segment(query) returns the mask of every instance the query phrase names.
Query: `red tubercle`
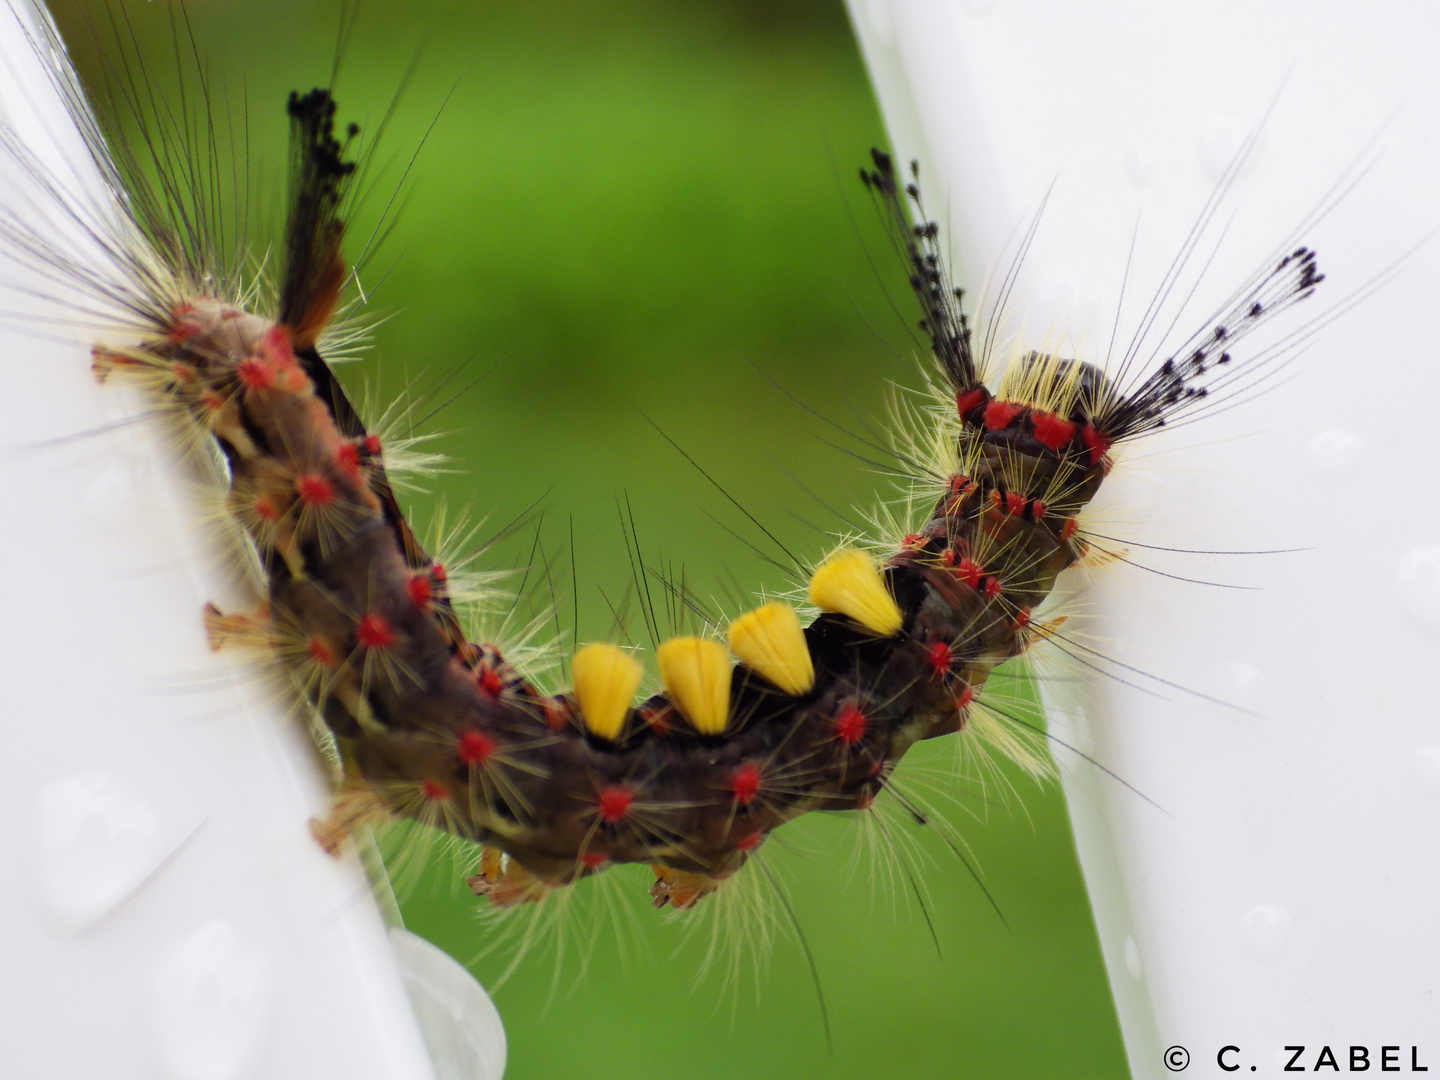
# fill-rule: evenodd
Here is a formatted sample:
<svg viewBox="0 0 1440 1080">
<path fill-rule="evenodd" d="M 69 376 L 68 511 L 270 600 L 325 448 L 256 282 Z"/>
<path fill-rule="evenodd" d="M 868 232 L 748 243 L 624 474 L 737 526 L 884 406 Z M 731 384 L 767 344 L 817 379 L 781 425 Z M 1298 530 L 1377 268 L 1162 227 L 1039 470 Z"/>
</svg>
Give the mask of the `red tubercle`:
<svg viewBox="0 0 1440 1080">
<path fill-rule="evenodd" d="M 1001 594 L 1003 590 L 1003 584 L 999 578 L 992 575 L 986 578 L 984 582 L 983 589 L 985 597 L 989 600 L 993 600 Z"/>
<path fill-rule="evenodd" d="M 930 668 L 935 678 L 943 678 L 949 675 L 953 669 L 954 656 L 951 644 L 943 640 L 936 640 L 926 647 L 926 662 Z"/>
<path fill-rule="evenodd" d="M 281 388 L 298 394 L 309 385 L 310 381 L 295 357 L 288 329 L 283 324 L 273 324 L 261 337 L 259 346 L 261 354 L 277 374 Z"/>
<path fill-rule="evenodd" d="M 392 647 L 397 642 L 397 635 L 387 620 L 381 615 L 374 613 L 367 613 L 356 624 L 355 635 L 357 643 L 363 649 L 384 649 Z"/>
<path fill-rule="evenodd" d="M 469 729 L 462 732 L 457 739 L 455 747 L 456 756 L 462 764 L 472 767 L 479 767 L 485 765 L 498 749 L 498 744 L 494 738 L 476 729 Z"/>
<path fill-rule="evenodd" d="M 259 347 L 261 355 L 278 368 L 287 368 L 297 364 L 288 330 L 283 324 L 274 323 L 260 336 Z"/>
<path fill-rule="evenodd" d="M 476 673 L 476 681 L 481 690 L 492 698 L 497 698 L 503 693 L 504 685 L 502 678 L 496 670 L 487 664 L 480 667 Z"/>
<path fill-rule="evenodd" d="M 1015 625 L 1018 630 L 1024 630 L 1030 625 L 1031 619 L 1031 611 L 1029 607 L 1021 607 L 1017 611 L 1014 617 L 1014 621 Z"/>
<path fill-rule="evenodd" d="M 199 321 L 188 317 L 194 312 L 194 304 L 185 300 L 175 305 L 171 312 L 171 322 L 166 332 L 167 341 L 171 344 L 181 344 L 200 332 L 203 328 Z"/>
<path fill-rule="evenodd" d="M 416 607 L 423 611 L 429 609 L 432 598 L 432 587 L 430 575 L 423 572 L 412 574 L 406 582 L 406 590 L 409 597 Z"/>
<path fill-rule="evenodd" d="M 1034 439 L 1053 452 L 1058 452 L 1074 438 L 1077 427 L 1075 423 L 1048 412 L 1031 412 L 1031 428 Z"/>
<path fill-rule="evenodd" d="M 320 507 L 328 505 L 334 501 L 335 497 L 334 489 L 329 480 L 319 473 L 299 473 L 294 480 L 295 491 L 301 502 L 310 507 Z"/>
<path fill-rule="evenodd" d="M 1001 430 L 1009 426 L 1024 409 L 1022 405 L 1013 402 L 999 401 L 992 401 L 985 409 L 983 420 L 984 427 L 989 431 Z"/>
<path fill-rule="evenodd" d="M 600 851 L 588 851 L 581 854 L 579 861 L 584 868 L 592 871 L 597 869 L 606 863 L 609 859 L 608 853 Z"/>
<path fill-rule="evenodd" d="M 448 572 L 442 563 L 436 562 L 431 564 L 430 573 L 432 581 L 438 584 L 442 584 L 448 581 Z"/>
<path fill-rule="evenodd" d="M 1031 519 L 1038 522 L 1043 519 L 1047 512 L 1048 508 L 1046 504 L 1042 500 L 1036 499 L 1030 503 L 1030 509 Z"/>
<path fill-rule="evenodd" d="M 364 451 L 369 457 L 376 457 L 380 456 L 382 449 L 381 441 L 378 436 L 371 434 L 364 437 L 362 443 Z"/>
<path fill-rule="evenodd" d="M 1008 514 L 1012 516 L 1019 516 L 1024 512 L 1027 502 L 1024 496 L 1017 492 L 1008 492 L 1005 497 L 1005 509 Z"/>
<path fill-rule="evenodd" d="M 251 509 L 255 518 L 268 524 L 276 523 L 279 519 L 280 515 L 271 498 L 264 494 L 254 496 Z"/>
<path fill-rule="evenodd" d="M 1062 525 L 1059 536 L 1062 542 L 1068 542 L 1075 535 L 1079 527 L 1077 517 L 1069 517 Z"/>
<path fill-rule="evenodd" d="M 624 819 L 630 812 L 634 799 L 632 792 L 624 785 L 611 785 L 600 790 L 597 794 L 597 811 L 601 821 L 607 824 L 615 824 Z"/>
<path fill-rule="evenodd" d="M 902 547 L 905 548 L 919 547 L 924 545 L 925 539 L 921 534 L 906 534 L 902 541 Z"/>
<path fill-rule="evenodd" d="M 980 565 L 967 557 L 960 559 L 956 569 L 956 577 L 972 588 L 978 588 L 984 572 Z"/>
<path fill-rule="evenodd" d="M 347 441 L 342 443 L 336 452 L 336 462 L 340 469 L 354 480 L 359 481 L 361 473 L 361 465 L 360 446 L 355 442 Z"/>
<path fill-rule="evenodd" d="M 731 775 L 728 786 L 734 802 L 743 806 L 749 806 L 758 795 L 762 781 L 760 769 L 754 763 L 746 762 L 738 766 Z"/>
<path fill-rule="evenodd" d="M 737 838 L 733 842 L 734 849 L 745 851 L 750 851 L 757 847 L 765 835 L 762 831 L 756 831 Z"/>
<path fill-rule="evenodd" d="M 167 342 L 173 345 L 180 345 L 199 334 L 202 330 L 202 326 L 194 320 L 182 319 L 172 324 L 166 335 Z"/>
<path fill-rule="evenodd" d="M 243 388 L 252 392 L 270 389 L 274 384 L 274 371 L 268 364 L 256 357 L 247 357 L 236 366 L 236 375 Z"/>
<path fill-rule="evenodd" d="M 974 700 L 975 694 L 973 687 L 967 683 L 956 699 L 956 709 L 963 709 L 969 706 Z"/>
<path fill-rule="evenodd" d="M 941 551 L 939 556 L 941 564 L 947 568 L 954 567 L 956 560 L 956 553 L 953 548 L 947 547 Z"/>
<path fill-rule="evenodd" d="M 224 408 L 225 404 L 224 400 L 216 393 L 212 390 L 206 389 L 200 393 L 200 402 L 203 408 L 210 412 L 215 413 L 220 411 Z"/>
<path fill-rule="evenodd" d="M 955 474 L 950 477 L 947 488 L 947 494 L 952 498 L 958 497 L 967 493 L 973 489 L 969 477 L 959 474 Z"/>
<path fill-rule="evenodd" d="M 450 793 L 443 785 L 432 779 L 426 778 L 421 783 L 421 791 L 426 800 L 432 802 L 441 802 L 449 799 Z"/>
<path fill-rule="evenodd" d="M 961 420 L 969 422 L 969 417 L 989 401 L 989 391 L 982 385 L 956 395 L 957 412 Z"/>
<path fill-rule="evenodd" d="M 192 385 L 197 381 L 197 374 L 192 366 L 183 362 L 175 361 L 170 364 L 171 376 L 177 384 Z"/>
<path fill-rule="evenodd" d="M 1081 430 L 1081 438 L 1083 444 L 1089 452 L 1091 466 L 1100 464 L 1105 455 L 1113 444 L 1113 440 L 1107 437 L 1092 424 L 1087 424 Z"/>
<path fill-rule="evenodd" d="M 333 668 L 337 665 L 338 659 L 334 651 L 320 638 L 312 636 L 306 641 L 306 651 L 311 660 L 323 667 Z"/>
<path fill-rule="evenodd" d="M 853 745 L 864 737 L 868 724 L 868 720 L 864 713 L 856 704 L 846 702 L 838 711 L 833 721 L 836 738 L 846 745 Z"/>
</svg>

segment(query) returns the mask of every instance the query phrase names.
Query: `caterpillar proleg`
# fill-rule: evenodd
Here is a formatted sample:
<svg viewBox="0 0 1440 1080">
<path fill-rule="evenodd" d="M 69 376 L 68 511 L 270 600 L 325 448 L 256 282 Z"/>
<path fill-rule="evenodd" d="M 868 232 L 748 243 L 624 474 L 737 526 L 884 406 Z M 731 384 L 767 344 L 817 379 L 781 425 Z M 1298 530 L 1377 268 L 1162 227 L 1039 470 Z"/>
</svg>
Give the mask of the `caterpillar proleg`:
<svg viewBox="0 0 1440 1080">
<path fill-rule="evenodd" d="M 805 810 L 869 810 L 878 795 L 892 797 L 917 822 L 931 815 L 905 792 L 903 756 L 915 742 L 990 735 L 1030 765 L 1038 735 L 1000 705 L 1001 663 L 1046 637 L 1085 655 L 1058 617 L 1039 612 L 1058 574 L 1081 556 L 1078 514 L 1104 480 L 1111 446 L 1229 399 L 1210 389 L 1248 388 L 1285 355 L 1249 352 L 1248 334 L 1304 297 L 1321 280 L 1309 248 L 1294 245 L 1266 262 L 1184 346 L 1146 370 L 1105 372 L 1040 341 L 1017 348 L 1003 377 L 983 368 L 1005 350 L 971 341 L 937 224 L 911 211 L 913 175 L 880 153 L 863 170 L 915 285 L 939 372 L 941 411 L 925 415 L 938 464 L 905 447 L 896 458 L 926 493 L 914 516 L 877 541 L 810 542 L 796 561 L 807 571 L 791 597 L 773 587 L 720 615 L 677 574 L 657 574 L 650 535 L 629 525 L 637 565 L 634 600 L 649 621 L 653 660 L 617 631 L 566 647 L 563 676 L 544 682 L 510 645 L 466 632 L 452 602 L 464 575 L 417 539 L 390 484 L 391 440 L 368 429 L 326 361 L 325 328 L 350 269 L 354 231 L 340 243 L 356 154 L 374 123 L 351 130 L 343 94 L 305 85 L 288 102 L 293 154 L 287 228 L 274 287 L 221 292 L 203 267 L 177 266 L 163 242 L 154 258 L 165 283 L 140 289 L 146 333 L 97 337 L 96 368 L 112 380 L 139 377 L 154 401 L 177 404 L 227 455 L 226 512 L 245 526 L 266 568 L 267 598 L 259 611 L 218 605 L 205 620 L 216 645 L 255 645 L 277 657 L 321 712 L 345 767 L 334 807 L 314 828 L 326 848 L 342 849 L 356 827 L 400 817 L 483 847 L 463 876 L 495 908 L 564 907 L 572 890 L 589 888 L 619 905 L 638 900 L 704 917 L 734 889 L 757 889 L 789 909 L 791 885 L 776 880 L 770 854 Z M 526 565 L 555 607 L 566 595 L 542 541 Z M 247 98 L 250 127 L 280 120 L 278 108 Z M 662 421 L 659 427 L 707 470 L 714 460 Z M 879 841 L 893 845 L 894 822 L 871 816 Z M 655 867 L 639 890 L 625 863 Z M 11 223 L 10 244 L 25 251 L 24 223 Z M 507 468 L 496 450 L 485 472 Z"/>
</svg>

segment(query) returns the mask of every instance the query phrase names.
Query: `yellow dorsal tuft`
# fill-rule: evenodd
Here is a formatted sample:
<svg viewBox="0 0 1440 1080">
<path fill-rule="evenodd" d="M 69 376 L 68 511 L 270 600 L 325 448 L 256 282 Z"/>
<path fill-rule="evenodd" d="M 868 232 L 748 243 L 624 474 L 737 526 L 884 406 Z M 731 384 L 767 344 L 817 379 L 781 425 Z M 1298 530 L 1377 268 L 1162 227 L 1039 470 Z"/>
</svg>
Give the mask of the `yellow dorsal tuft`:
<svg viewBox="0 0 1440 1080">
<path fill-rule="evenodd" d="M 716 735 L 724 731 L 728 721 L 731 667 L 725 646 L 715 641 L 693 637 L 680 637 L 663 642 L 656 651 L 656 658 L 663 682 L 673 701 L 695 729 L 703 734 Z"/>
<path fill-rule="evenodd" d="M 875 634 L 886 637 L 894 636 L 900 629 L 903 621 L 901 613 L 886 587 L 882 574 L 873 559 L 866 553 L 852 549 L 842 549 L 829 556 L 816 570 L 810 579 L 808 594 L 811 601 L 822 610 L 847 616 Z"/>
<path fill-rule="evenodd" d="M 619 736 L 643 674 L 642 665 L 630 655 L 610 644 L 594 643 L 581 648 L 573 655 L 572 668 L 574 694 L 583 721 L 590 732 L 602 738 L 613 740 Z"/>
<path fill-rule="evenodd" d="M 790 695 L 802 695 L 814 686 L 814 669 L 799 617 L 789 605 L 773 602 L 738 616 L 729 626 L 728 643 L 731 651 L 747 666 Z"/>
</svg>

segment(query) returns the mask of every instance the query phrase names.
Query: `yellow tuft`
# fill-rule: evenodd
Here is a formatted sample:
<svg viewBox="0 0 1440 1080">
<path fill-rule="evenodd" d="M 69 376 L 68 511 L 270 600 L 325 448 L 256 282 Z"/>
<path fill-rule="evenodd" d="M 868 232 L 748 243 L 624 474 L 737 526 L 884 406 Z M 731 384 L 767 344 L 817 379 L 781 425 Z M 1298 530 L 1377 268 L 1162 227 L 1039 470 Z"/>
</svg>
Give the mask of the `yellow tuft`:
<svg viewBox="0 0 1440 1080">
<path fill-rule="evenodd" d="M 811 602 L 824 611 L 846 615 L 873 633 L 886 637 L 894 636 L 901 627 L 903 620 L 901 613 L 887 589 L 881 572 L 869 555 L 854 549 L 843 549 L 830 555 L 816 570 L 810 580 L 808 594 Z"/>
<path fill-rule="evenodd" d="M 730 649 L 743 663 L 790 695 L 802 695 L 814 686 L 814 670 L 807 643 L 797 614 L 790 606 L 780 603 L 770 603 L 738 616 L 730 625 L 727 636 Z"/>
<path fill-rule="evenodd" d="M 613 740 L 619 736 L 643 674 L 642 664 L 616 646 L 604 643 L 593 643 L 577 650 L 572 661 L 573 692 L 583 721 L 590 732 L 602 738 Z"/>
<path fill-rule="evenodd" d="M 725 647 L 718 642 L 694 637 L 680 637 L 663 642 L 656 651 L 656 660 L 665 686 L 673 701 L 695 729 L 703 734 L 718 735 L 725 730 L 728 720 L 731 673 L 731 666 Z"/>
</svg>

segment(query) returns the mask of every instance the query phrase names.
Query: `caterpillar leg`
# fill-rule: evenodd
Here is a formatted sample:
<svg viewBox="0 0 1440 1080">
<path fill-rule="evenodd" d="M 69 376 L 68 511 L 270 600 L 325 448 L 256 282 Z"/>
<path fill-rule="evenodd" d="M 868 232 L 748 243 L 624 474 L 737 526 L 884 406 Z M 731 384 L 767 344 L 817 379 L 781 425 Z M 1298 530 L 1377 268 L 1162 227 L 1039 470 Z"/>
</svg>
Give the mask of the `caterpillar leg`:
<svg viewBox="0 0 1440 1080">
<path fill-rule="evenodd" d="M 725 878 L 676 870 L 658 865 L 651 865 L 657 879 L 649 889 L 654 908 L 663 908 L 668 904 L 677 909 L 689 908 L 706 896 L 715 891 L 725 882 Z"/>
<path fill-rule="evenodd" d="M 172 366 L 159 359 L 152 354 L 140 349 L 114 349 L 101 345 L 97 345 L 91 348 L 91 369 L 97 383 L 104 384 L 115 371 L 143 372 L 166 371 Z"/>
<path fill-rule="evenodd" d="M 203 610 L 203 620 L 208 646 L 214 653 L 231 646 L 266 649 L 273 645 L 272 626 L 268 604 L 262 603 L 252 615 L 225 615 L 212 603 L 207 603 Z"/>
<path fill-rule="evenodd" d="M 465 881 L 475 896 L 487 896 L 496 907 L 508 907 L 521 903 L 535 903 L 545 898 L 551 887 L 532 874 L 519 863 L 495 848 L 483 847 L 476 874 Z"/>
<path fill-rule="evenodd" d="M 360 828 L 381 823 L 391 816 L 390 810 L 380 798 L 363 783 L 351 781 L 345 784 L 337 795 L 328 814 L 323 818 L 313 818 L 310 822 L 310 833 L 328 855 L 337 856 L 342 845 Z"/>
</svg>

